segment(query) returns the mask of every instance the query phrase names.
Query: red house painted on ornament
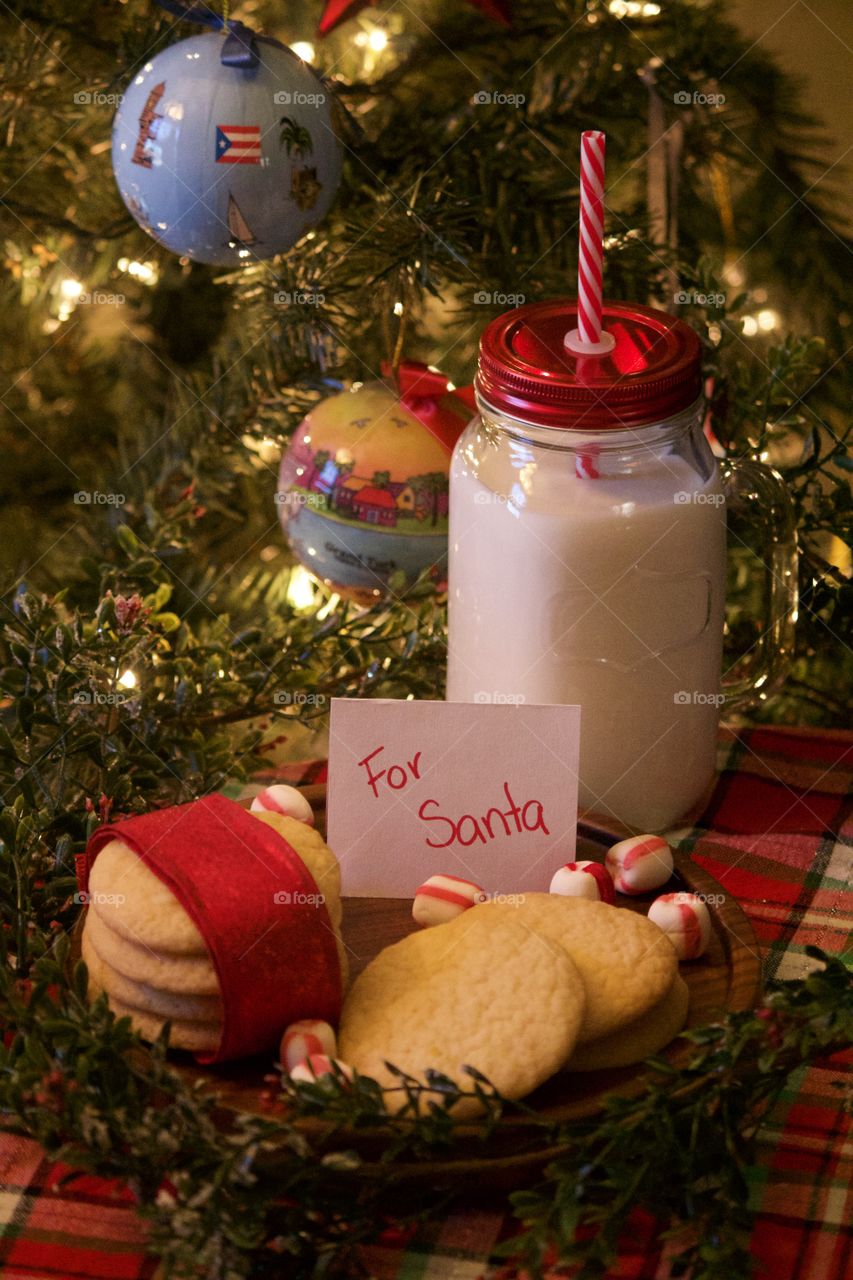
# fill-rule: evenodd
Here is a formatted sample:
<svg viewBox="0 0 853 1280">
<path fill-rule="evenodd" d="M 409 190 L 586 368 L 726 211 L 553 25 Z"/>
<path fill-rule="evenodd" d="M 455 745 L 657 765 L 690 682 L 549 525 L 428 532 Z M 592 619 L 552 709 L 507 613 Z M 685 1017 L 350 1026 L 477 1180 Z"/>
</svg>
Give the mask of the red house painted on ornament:
<svg viewBox="0 0 853 1280">
<path fill-rule="evenodd" d="M 368 485 L 361 489 L 354 495 L 352 503 L 353 511 L 357 519 L 366 523 L 395 527 L 397 520 L 397 509 L 394 497 L 388 490 Z"/>
</svg>

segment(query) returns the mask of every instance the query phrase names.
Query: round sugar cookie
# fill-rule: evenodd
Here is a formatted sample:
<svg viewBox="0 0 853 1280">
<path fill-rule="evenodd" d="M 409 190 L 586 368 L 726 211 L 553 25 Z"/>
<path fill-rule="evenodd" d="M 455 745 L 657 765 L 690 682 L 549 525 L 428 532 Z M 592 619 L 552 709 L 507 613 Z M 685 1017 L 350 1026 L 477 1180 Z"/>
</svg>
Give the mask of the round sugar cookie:
<svg viewBox="0 0 853 1280">
<path fill-rule="evenodd" d="M 438 1069 L 466 1089 L 473 1085 L 462 1069 L 467 1064 L 482 1072 L 506 1098 L 522 1098 L 554 1073 L 568 1059 L 576 1041 L 584 1010 L 584 988 L 576 969 L 565 952 L 530 929 L 483 909 L 472 909 L 443 926 L 412 934 L 381 952 L 357 978 L 344 1004 L 339 1033 L 338 1056 L 362 1074 L 376 1079 L 387 1090 L 398 1083 L 385 1064 L 389 1062 L 424 1082 L 426 1069 Z M 479 1103 L 467 1099 L 457 1104 L 456 1113 L 471 1114 L 481 1110 Z M 398 1110 L 405 1104 L 402 1094 L 392 1093 L 388 1100 L 389 1109 Z"/>
<path fill-rule="evenodd" d="M 89 935 L 84 931 L 82 942 L 82 957 L 87 965 L 91 979 L 95 981 L 99 989 L 106 990 L 111 1000 L 115 997 L 130 1006 L 164 1018 L 179 1019 L 183 1021 L 221 1024 L 223 1016 L 223 1006 L 219 995 L 212 996 L 167 992 L 143 982 L 135 982 L 127 978 L 111 966 L 98 952 Z"/>
<path fill-rule="evenodd" d="M 182 956 L 153 950 L 142 943 L 130 942 L 121 934 L 111 929 L 98 914 L 89 909 L 85 916 L 83 938 L 88 937 L 100 956 L 114 969 L 129 980 L 146 984 L 163 991 L 213 997 L 220 994 L 218 977 L 207 951 L 191 956 Z"/>
<path fill-rule="evenodd" d="M 585 899 L 540 893 L 517 894 L 514 902 L 491 902 L 473 909 L 473 914 L 488 916 L 498 915 L 531 929 L 565 950 L 580 972 L 586 992 L 586 1010 L 579 1038 L 580 1045 L 607 1035 L 635 1019 L 657 1004 L 670 989 L 677 974 L 677 957 L 669 940 L 644 917 L 623 908 Z"/>
<path fill-rule="evenodd" d="M 669 992 L 654 1006 L 638 1018 L 606 1036 L 577 1046 L 564 1068 L 568 1072 L 588 1071 L 629 1066 L 660 1052 L 683 1028 L 687 1017 L 689 1002 L 689 988 L 681 977 L 677 976 Z"/>
<path fill-rule="evenodd" d="M 253 812 L 252 816 L 272 828 L 288 842 L 301 859 L 323 895 L 329 916 L 335 928 L 340 928 L 342 917 L 340 868 L 334 853 L 314 828 L 294 818 L 271 812 Z"/>
<path fill-rule="evenodd" d="M 204 942 L 198 929 L 167 885 L 156 876 L 135 852 L 119 840 L 112 840 L 102 849 L 91 868 L 89 876 L 89 912 L 97 915 L 113 930 L 132 942 L 150 947 L 154 951 L 180 955 L 198 955 L 207 953 Z"/>
<path fill-rule="evenodd" d="M 172 1019 L 169 1046 L 198 1053 L 212 1053 L 217 1049 L 221 1036 L 221 1024 L 215 1023 L 194 1022 Z M 169 1020 L 126 1004 L 106 991 L 110 1008 L 117 1017 L 130 1016 L 134 1028 L 145 1040 L 152 1041 L 157 1039 L 165 1022 Z M 90 975 L 90 997 L 100 994 L 102 990 Z"/>
</svg>

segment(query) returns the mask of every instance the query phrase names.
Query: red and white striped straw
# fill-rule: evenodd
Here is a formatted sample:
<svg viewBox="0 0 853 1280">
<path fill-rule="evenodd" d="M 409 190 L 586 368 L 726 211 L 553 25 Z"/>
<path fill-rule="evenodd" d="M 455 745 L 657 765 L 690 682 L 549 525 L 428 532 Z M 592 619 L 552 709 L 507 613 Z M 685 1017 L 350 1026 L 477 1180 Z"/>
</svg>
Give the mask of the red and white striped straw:
<svg viewBox="0 0 853 1280">
<path fill-rule="evenodd" d="M 605 161 L 605 133 L 596 130 L 583 132 L 581 138 L 580 197 L 580 227 L 578 269 L 578 336 L 581 342 L 588 344 L 600 344 L 602 336 L 602 289 Z"/>
</svg>

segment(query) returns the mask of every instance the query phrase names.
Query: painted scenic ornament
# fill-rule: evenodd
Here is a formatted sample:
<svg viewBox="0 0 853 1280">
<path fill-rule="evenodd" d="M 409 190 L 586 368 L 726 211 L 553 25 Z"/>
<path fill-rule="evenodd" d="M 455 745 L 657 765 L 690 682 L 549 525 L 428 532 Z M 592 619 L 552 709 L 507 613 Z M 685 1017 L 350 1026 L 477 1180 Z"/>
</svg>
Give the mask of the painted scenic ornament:
<svg viewBox="0 0 853 1280">
<path fill-rule="evenodd" d="M 379 381 L 324 399 L 303 419 L 282 459 L 276 498 L 283 527 L 297 559 L 321 581 L 365 604 L 413 581 L 426 569 L 443 579 L 446 568 L 449 460 L 453 445 L 473 413 L 468 392 L 451 391 L 443 374 L 409 361 L 399 372 L 399 390 Z"/>
<path fill-rule="evenodd" d="M 237 266 L 286 251 L 328 212 L 340 180 L 342 149 L 334 128 L 332 95 L 311 68 L 286 47 L 244 29 L 243 42 L 249 37 L 256 57 L 229 59 L 229 35 L 222 32 L 194 36 L 166 49 L 144 64 L 124 93 L 113 127 L 112 160 L 119 191 L 132 215 L 148 234 L 174 253 L 219 266 Z"/>
</svg>

